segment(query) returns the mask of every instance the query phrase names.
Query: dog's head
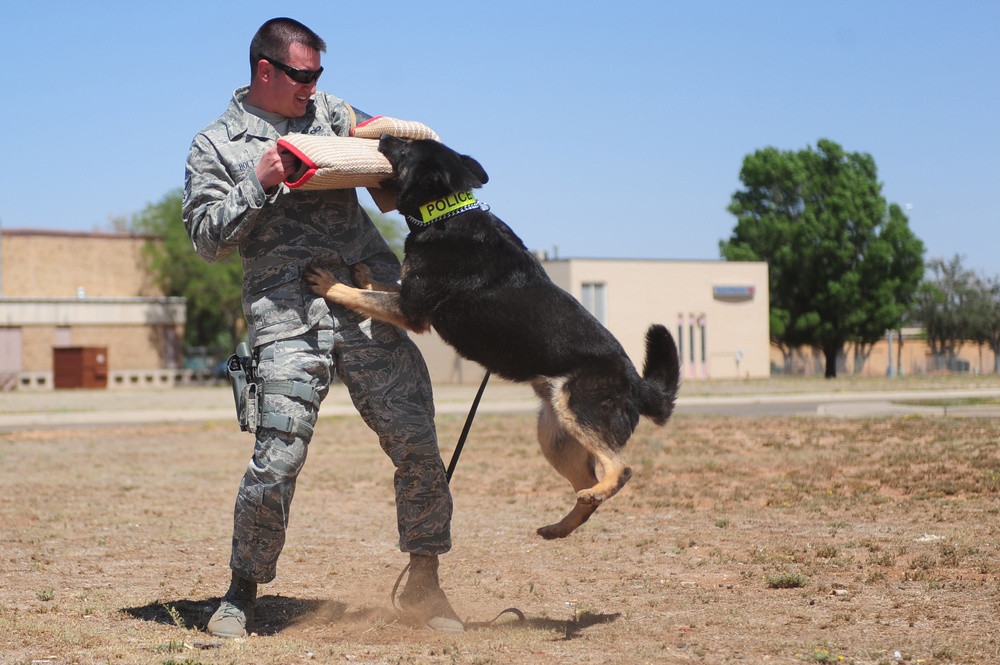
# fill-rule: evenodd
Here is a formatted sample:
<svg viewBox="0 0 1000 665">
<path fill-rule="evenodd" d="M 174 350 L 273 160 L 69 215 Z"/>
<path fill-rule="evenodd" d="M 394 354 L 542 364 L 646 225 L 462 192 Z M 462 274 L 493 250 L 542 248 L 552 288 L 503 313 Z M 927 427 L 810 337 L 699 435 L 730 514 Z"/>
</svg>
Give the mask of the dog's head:
<svg viewBox="0 0 1000 665">
<path fill-rule="evenodd" d="M 380 139 L 378 148 L 393 167 L 395 181 L 399 191 L 397 203 L 399 210 L 405 214 L 410 214 L 422 204 L 458 192 L 478 188 L 488 182 L 488 176 L 483 168 L 475 159 L 458 153 L 444 145 L 431 139 L 411 140 L 401 139 L 384 133 Z"/>
</svg>

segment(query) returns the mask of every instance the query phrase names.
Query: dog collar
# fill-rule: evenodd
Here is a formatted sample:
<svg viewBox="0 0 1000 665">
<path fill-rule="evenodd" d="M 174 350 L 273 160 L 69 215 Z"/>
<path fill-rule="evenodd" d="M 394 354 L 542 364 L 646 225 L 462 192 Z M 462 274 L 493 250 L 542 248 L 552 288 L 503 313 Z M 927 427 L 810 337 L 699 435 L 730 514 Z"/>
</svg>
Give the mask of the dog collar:
<svg viewBox="0 0 1000 665">
<path fill-rule="evenodd" d="M 405 216 L 408 222 L 419 227 L 425 227 L 437 221 L 449 218 L 481 206 L 470 190 L 454 193 L 442 198 L 421 205 L 419 209 L 421 216 L 420 220 L 410 216 Z"/>
</svg>

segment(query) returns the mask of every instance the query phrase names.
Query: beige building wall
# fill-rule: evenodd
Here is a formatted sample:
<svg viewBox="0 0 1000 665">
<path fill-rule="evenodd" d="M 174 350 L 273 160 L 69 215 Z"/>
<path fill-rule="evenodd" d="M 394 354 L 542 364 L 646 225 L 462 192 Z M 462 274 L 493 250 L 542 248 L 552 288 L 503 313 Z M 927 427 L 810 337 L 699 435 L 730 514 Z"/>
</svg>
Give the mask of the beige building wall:
<svg viewBox="0 0 1000 665">
<path fill-rule="evenodd" d="M 164 298 L 161 290 L 149 281 L 143 259 L 143 249 L 151 238 L 124 234 L 60 232 L 3 228 L 0 232 L 0 388 L 24 387 L 51 388 L 55 347 L 82 346 L 107 348 L 108 370 L 116 379 L 128 373 L 179 369 L 182 361 L 185 312 L 184 299 Z"/>
<path fill-rule="evenodd" d="M 743 377 L 766 377 L 770 375 L 770 353 L 768 319 L 768 275 L 766 263 L 757 262 L 580 259 L 544 260 L 543 265 L 556 284 L 581 301 L 585 284 L 603 285 L 606 326 L 622 344 L 626 352 L 640 370 L 645 357 L 644 336 L 650 324 L 664 324 L 680 343 L 684 380 L 695 380 Z M 482 367 L 460 358 L 433 333 L 412 336 L 423 353 L 435 383 L 479 382 L 483 374 Z"/>
<path fill-rule="evenodd" d="M 0 297 L 50 297 L 73 298 L 82 295 L 89 298 L 120 297 L 162 297 L 162 291 L 150 283 L 142 266 L 142 248 L 150 238 L 124 234 L 55 232 L 42 230 L 0 229 L 0 273 L 2 277 Z"/>
<path fill-rule="evenodd" d="M 915 336 L 920 330 L 914 329 L 908 334 L 905 328 L 902 348 L 895 333 L 891 345 L 891 366 L 894 374 L 907 376 L 944 373 L 967 372 L 973 374 L 993 374 L 995 366 L 995 356 L 988 347 L 981 347 L 971 343 L 964 344 L 957 353 L 958 364 L 951 369 L 939 369 L 927 342 Z M 850 375 L 871 377 L 888 376 L 890 367 L 890 344 L 887 337 L 872 348 L 860 371 L 855 370 L 855 347 L 847 344 L 842 360 L 838 365 L 838 375 Z M 813 376 L 823 376 L 825 371 L 825 357 L 821 351 L 810 347 L 797 350 L 793 355 L 790 371 L 785 366 L 785 360 L 780 349 L 772 346 L 771 361 L 778 370 L 794 375 Z"/>
<path fill-rule="evenodd" d="M 93 325 L 73 326 L 70 331 L 60 333 L 60 327 L 47 325 L 29 327 L 22 338 L 22 371 L 36 373 L 53 371 L 53 348 L 63 346 L 106 347 L 108 351 L 108 365 L 114 371 L 144 370 L 161 367 L 161 357 L 166 335 L 172 335 L 174 339 L 183 339 L 183 325 L 173 326 L 173 333 L 165 333 L 162 327 L 151 328 L 121 325 Z"/>
</svg>

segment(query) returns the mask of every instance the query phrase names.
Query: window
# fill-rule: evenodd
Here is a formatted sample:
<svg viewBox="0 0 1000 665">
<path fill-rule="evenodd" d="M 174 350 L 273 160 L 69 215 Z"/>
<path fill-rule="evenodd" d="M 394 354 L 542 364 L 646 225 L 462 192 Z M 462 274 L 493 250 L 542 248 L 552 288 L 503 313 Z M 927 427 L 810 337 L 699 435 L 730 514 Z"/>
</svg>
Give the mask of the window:
<svg viewBox="0 0 1000 665">
<path fill-rule="evenodd" d="M 584 307 L 603 325 L 607 326 L 607 306 L 606 285 L 603 283 L 588 283 L 586 282 L 582 284 L 582 294 L 581 301 Z"/>
</svg>

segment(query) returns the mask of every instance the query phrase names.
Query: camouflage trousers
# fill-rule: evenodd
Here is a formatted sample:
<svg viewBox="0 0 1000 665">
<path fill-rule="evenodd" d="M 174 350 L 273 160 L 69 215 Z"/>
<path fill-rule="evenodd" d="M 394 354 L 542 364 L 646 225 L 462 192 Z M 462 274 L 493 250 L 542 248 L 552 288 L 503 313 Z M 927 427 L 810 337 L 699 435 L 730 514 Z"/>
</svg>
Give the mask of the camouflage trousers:
<svg viewBox="0 0 1000 665">
<path fill-rule="evenodd" d="M 440 554 L 449 551 L 452 500 L 436 439 L 432 392 L 426 366 L 415 344 L 396 326 L 371 320 L 331 305 L 331 314 L 309 332 L 294 338 L 265 344 L 258 348 L 258 374 L 266 381 L 292 381 L 308 383 L 317 390 L 321 399 L 326 396 L 333 371 L 344 382 L 359 413 L 379 438 L 380 445 L 395 466 L 394 480 L 400 550 L 418 554 Z M 254 453 L 241 482 L 235 508 L 231 569 L 262 584 L 275 579 L 277 561 L 283 547 L 296 480 L 305 462 L 309 440 L 297 435 L 264 428 L 258 430 Z M 315 424 L 319 407 L 293 397 L 265 394 L 263 409 Z"/>
</svg>

